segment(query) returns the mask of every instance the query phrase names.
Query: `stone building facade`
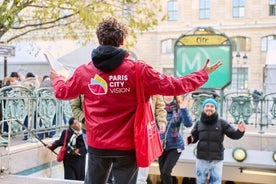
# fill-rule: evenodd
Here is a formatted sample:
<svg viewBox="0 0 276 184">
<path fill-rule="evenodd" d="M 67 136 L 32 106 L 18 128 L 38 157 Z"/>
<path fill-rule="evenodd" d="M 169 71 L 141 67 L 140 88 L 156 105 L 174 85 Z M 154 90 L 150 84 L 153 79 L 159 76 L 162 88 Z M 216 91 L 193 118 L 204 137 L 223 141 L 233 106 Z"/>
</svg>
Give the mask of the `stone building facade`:
<svg viewBox="0 0 276 184">
<path fill-rule="evenodd" d="M 210 27 L 228 36 L 233 41 L 232 60 L 232 88 L 230 85 L 228 90 L 237 90 L 237 88 L 242 91 L 251 92 L 255 89 L 262 90 L 264 89 L 266 58 L 267 48 L 269 40 L 276 40 L 276 0 L 223 0 L 199 0 L 195 1 L 187 0 L 162 0 L 163 11 L 160 15 L 168 14 L 168 20 L 159 23 L 156 28 L 138 36 L 138 42 L 131 50 L 137 58 L 145 61 L 159 71 L 165 73 L 170 74 L 174 66 L 174 55 L 173 50 L 175 40 L 184 34 L 193 30 L 198 27 Z M 241 81 L 238 84 L 237 78 Z M 235 87 L 237 83 L 240 87 Z"/>
</svg>

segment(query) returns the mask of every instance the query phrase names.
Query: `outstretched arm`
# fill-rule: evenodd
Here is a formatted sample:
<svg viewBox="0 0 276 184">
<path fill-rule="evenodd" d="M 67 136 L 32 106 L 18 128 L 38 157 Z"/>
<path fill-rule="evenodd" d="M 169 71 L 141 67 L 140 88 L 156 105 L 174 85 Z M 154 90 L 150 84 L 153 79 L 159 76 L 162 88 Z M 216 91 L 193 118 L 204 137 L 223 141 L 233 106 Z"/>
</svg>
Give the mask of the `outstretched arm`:
<svg viewBox="0 0 276 184">
<path fill-rule="evenodd" d="M 205 64 L 203 68 L 203 70 L 205 70 L 208 74 L 208 75 L 215 71 L 217 69 L 223 64 L 221 63 L 223 62 L 219 61 L 214 64 L 210 66 L 208 66 L 208 65 L 210 61 L 210 59 L 207 59 Z"/>
</svg>

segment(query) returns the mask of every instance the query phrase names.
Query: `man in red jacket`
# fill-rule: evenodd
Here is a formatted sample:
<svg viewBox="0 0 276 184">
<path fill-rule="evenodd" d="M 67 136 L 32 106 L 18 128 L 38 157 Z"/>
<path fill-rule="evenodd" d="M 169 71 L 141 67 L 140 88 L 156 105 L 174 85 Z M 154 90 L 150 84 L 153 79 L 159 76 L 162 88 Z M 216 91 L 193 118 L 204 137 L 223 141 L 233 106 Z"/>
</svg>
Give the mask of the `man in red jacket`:
<svg viewBox="0 0 276 184">
<path fill-rule="evenodd" d="M 121 184 L 135 184 L 137 176 L 137 167 L 135 155 L 134 134 L 134 121 L 137 105 L 135 79 L 135 62 L 129 58 L 128 52 L 120 47 L 122 45 L 127 34 L 127 27 L 114 18 L 110 17 L 103 20 L 98 26 L 96 32 L 98 40 L 100 45 L 92 51 L 92 61 L 77 68 L 72 76 L 66 81 L 54 71 L 51 71 L 50 77 L 53 82 L 54 94 L 58 99 L 67 100 L 75 98 L 81 94 L 84 94 L 84 110 L 86 125 L 86 131 L 89 158 L 88 163 L 88 168 L 85 180 L 85 184 L 104 184 L 108 176 L 111 166 L 115 182 Z M 208 80 L 208 75 L 217 69 L 222 63 L 218 62 L 208 67 L 209 59 L 202 69 L 186 76 L 176 78 L 167 76 L 161 74 L 145 63 L 140 63 L 141 67 L 141 80 L 143 84 L 145 97 L 147 99 L 156 94 L 165 95 L 172 95 L 176 96 L 196 90 Z"/>
</svg>

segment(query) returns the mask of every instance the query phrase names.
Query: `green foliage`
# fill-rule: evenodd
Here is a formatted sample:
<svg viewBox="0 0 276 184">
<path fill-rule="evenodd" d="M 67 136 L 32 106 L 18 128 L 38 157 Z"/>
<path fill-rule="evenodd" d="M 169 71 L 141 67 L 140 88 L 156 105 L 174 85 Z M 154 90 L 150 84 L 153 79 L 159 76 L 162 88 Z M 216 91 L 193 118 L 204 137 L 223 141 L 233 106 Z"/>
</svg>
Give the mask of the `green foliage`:
<svg viewBox="0 0 276 184">
<path fill-rule="evenodd" d="M 160 0 L 91 0 L 42 0 L 4 0 L 0 2 L 0 41 L 4 41 L 9 42 L 13 40 L 20 39 L 29 38 L 31 33 L 32 38 L 45 39 L 62 39 L 66 38 L 73 39 L 78 39 L 85 43 L 90 41 L 93 39 L 96 26 L 105 16 L 113 16 L 122 20 L 130 29 L 130 40 L 135 41 L 137 33 L 141 33 L 150 29 L 157 25 L 158 21 L 158 14 L 161 11 Z"/>
</svg>

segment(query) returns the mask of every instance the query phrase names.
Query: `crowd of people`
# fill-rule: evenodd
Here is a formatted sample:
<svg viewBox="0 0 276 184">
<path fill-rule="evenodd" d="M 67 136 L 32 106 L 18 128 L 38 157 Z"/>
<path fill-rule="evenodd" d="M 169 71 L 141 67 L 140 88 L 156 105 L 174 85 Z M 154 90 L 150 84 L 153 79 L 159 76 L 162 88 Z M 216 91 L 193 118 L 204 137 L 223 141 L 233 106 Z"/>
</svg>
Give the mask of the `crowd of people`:
<svg viewBox="0 0 276 184">
<path fill-rule="evenodd" d="M 2 82 L 2 87 L 18 85 L 19 86 L 23 86 L 29 89 L 32 87 L 36 89 L 38 88 L 45 87 L 52 87 L 52 83 L 48 75 L 45 74 L 44 76 L 36 76 L 34 73 L 30 72 L 26 72 L 26 74 L 21 73 L 23 72 L 18 72 L 12 71 L 9 76 L 6 76 Z M 48 82 L 45 81 L 49 80 L 48 81 Z M 31 87 L 30 85 L 31 83 Z"/>
<path fill-rule="evenodd" d="M 31 91 L 34 90 L 41 88 L 48 87 L 52 88 L 52 82 L 47 74 L 42 77 L 41 76 L 37 76 L 31 72 L 27 72 L 24 76 L 22 73 L 18 72 L 11 72 L 9 76 L 5 77 L 3 83 L 1 90 L 1 94 L 4 98 L 8 96 L 14 92 L 18 92 L 19 91 L 23 93 L 29 90 Z M 30 123 L 29 117 L 35 117 L 37 112 L 36 111 L 32 109 L 35 105 L 35 101 L 25 98 L 27 99 L 23 99 L 26 108 L 28 108 L 28 112 L 23 120 L 26 127 L 29 127 L 29 121 Z M 6 122 L 2 124 L 1 131 L 2 132 L 8 132 L 8 126 Z M 24 134 L 23 140 L 27 140 L 28 138 L 28 133 L 26 130 Z M 33 118 L 33 123 L 34 129 L 37 125 L 36 122 L 36 118 Z M 4 106 L 3 105 L 4 109 L 6 105 L 9 105 L 7 101 L 8 100 L 3 100 Z M 38 136 L 42 139 L 44 136 L 41 132 Z M 53 136 L 54 132 L 49 132 L 49 136 Z M 1 119 L 3 118 L 3 114 L 1 114 Z M 40 120 L 39 124 L 41 125 L 42 121 Z M 47 137 L 48 137 L 48 131 L 47 133 Z"/>
<path fill-rule="evenodd" d="M 85 132 L 88 155 L 88 164 L 86 174 L 84 181 L 85 184 L 106 184 L 112 172 L 112 180 L 117 183 L 139 184 L 146 181 L 141 181 L 141 176 L 147 179 L 147 168 L 138 168 L 136 162 L 133 128 L 135 116 L 135 110 L 137 106 L 137 99 L 135 91 L 135 68 L 136 62 L 130 59 L 127 51 L 121 48 L 127 35 L 128 31 L 125 25 L 112 17 L 103 20 L 98 26 L 96 30 L 99 46 L 91 52 L 91 60 L 88 64 L 79 66 L 70 78 L 66 80 L 53 69 L 50 73 L 50 78 L 53 83 L 54 93 L 57 99 L 68 100 L 77 98 L 81 98 L 83 115 L 78 119 L 85 124 L 86 128 Z M 148 102 L 151 96 L 158 95 L 163 96 L 163 103 L 165 104 L 166 116 L 166 122 L 160 124 L 160 137 L 163 141 L 163 153 L 158 159 L 162 183 L 167 184 L 173 183 L 172 170 L 184 149 L 184 140 L 182 136 L 181 125 L 189 127 L 193 126 L 187 107 L 188 99 L 177 99 L 178 96 L 194 91 L 208 81 L 208 75 L 218 69 L 222 64 L 220 61 L 210 66 L 208 58 L 202 69 L 189 75 L 177 78 L 161 74 L 146 64 L 140 62 L 141 68 L 141 81 L 145 98 Z M 224 134 L 232 138 L 238 139 L 243 136 L 245 129 L 244 123 L 240 123 L 237 131 L 226 122 L 218 118 L 214 118 L 208 111 L 215 113 L 217 108 L 211 108 L 208 100 L 203 107 L 203 115 L 208 121 L 201 119 L 195 124 L 200 126 L 196 132 L 193 128 L 192 136 L 189 136 L 188 144 L 194 143 L 201 140 L 201 126 L 210 126 L 217 125 L 223 122 L 218 128 L 217 138 L 221 140 L 219 145 L 214 145 L 221 147 Z M 215 163 L 220 162 L 223 158 L 223 149 L 219 149 L 219 153 L 220 157 L 211 158 Z M 209 176 L 213 176 L 210 173 L 212 168 L 207 168 L 203 171 Z M 212 177 L 201 179 L 204 180 L 209 179 L 209 184 L 213 181 Z M 222 177 L 218 177 L 214 183 L 219 183 Z M 200 184 L 199 175 L 196 175 L 197 181 Z M 206 139 L 207 147 L 211 140 Z M 216 176 L 222 173 L 216 170 Z M 200 150 L 199 148 L 197 155 L 201 155 Z"/>
<path fill-rule="evenodd" d="M 66 141 L 68 151 L 63 163 L 65 171 L 65 179 L 71 179 L 84 180 L 84 184 L 104 184 L 108 183 L 125 184 L 135 184 L 150 183 L 148 176 L 148 168 L 137 168 L 133 129 L 137 103 L 135 80 L 135 62 L 129 58 L 129 53 L 121 48 L 126 38 L 128 31 L 125 25 L 113 17 L 107 17 L 99 24 L 96 30 L 99 46 L 91 52 L 91 62 L 77 68 L 67 80 L 52 69 L 48 78 L 43 80 L 53 87 L 55 97 L 62 100 L 72 100 L 71 105 L 74 117 L 70 118 L 68 132 L 70 133 Z M 198 184 L 205 184 L 207 179 L 210 184 L 220 184 L 222 179 L 223 143 L 224 134 L 233 139 L 240 139 L 245 133 L 245 124 L 241 121 L 236 130 L 229 123 L 219 117 L 217 111 L 218 105 L 215 99 L 207 99 L 203 102 L 201 118 L 193 124 L 188 108 L 190 98 L 181 96 L 195 91 L 208 81 L 210 75 L 223 64 L 219 61 L 210 66 L 208 58 L 203 67 L 197 71 L 186 76 L 178 77 L 167 76 L 160 73 L 145 63 L 139 62 L 141 66 L 141 82 L 143 86 L 145 99 L 152 102 L 154 114 L 159 127 L 160 139 L 163 144 L 163 153 L 158 159 L 162 184 L 173 184 L 176 178 L 172 176 L 172 171 L 185 148 L 185 143 L 190 144 L 197 143 L 196 164 L 196 173 L 195 177 Z M 60 139 L 46 146 L 52 150 L 62 145 L 66 129 L 61 134 Z M 39 87 L 39 83 L 34 82 L 35 76 L 28 74 L 22 82 L 32 82 L 34 87 Z M 182 134 L 182 126 L 192 128 L 191 135 L 185 140 Z M 159 107 L 152 101 L 158 96 Z M 87 163 L 85 167 L 85 154 L 88 154 Z M 13 81 L 8 83 L 18 83 Z"/>
</svg>

